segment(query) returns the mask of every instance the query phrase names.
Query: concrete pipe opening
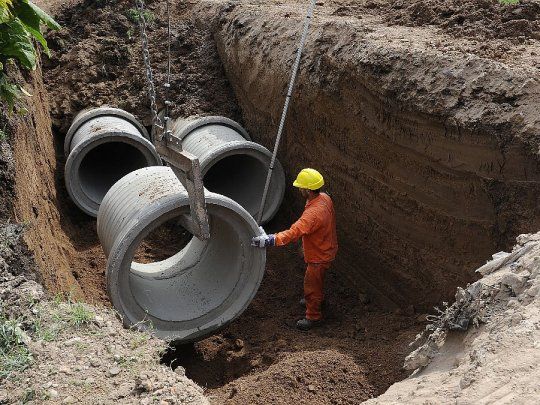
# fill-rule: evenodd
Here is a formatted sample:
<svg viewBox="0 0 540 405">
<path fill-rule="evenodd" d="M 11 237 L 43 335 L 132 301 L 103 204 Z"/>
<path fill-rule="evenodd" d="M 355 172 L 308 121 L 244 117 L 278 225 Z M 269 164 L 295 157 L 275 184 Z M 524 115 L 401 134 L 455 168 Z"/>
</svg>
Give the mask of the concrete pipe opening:
<svg viewBox="0 0 540 405">
<path fill-rule="evenodd" d="M 251 301 L 259 287 L 265 269 L 265 251 L 250 246 L 251 238 L 259 232 L 256 222 L 238 203 L 224 196 L 206 192 L 207 208 L 210 220 L 211 236 L 208 241 L 201 241 L 194 237 L 177 253 L 163 260 L 147 263 L 134 262 L 134 255 L 143 240 L 153 231 L 168 221 L 183 223 L 188 230 L 189 201 L 187 193 L 170 169 L 165 167 L 149 167 L 130 173 L 115 184 L 104 198 L 98 217 L 98 235 L 108 259 L 107 270 L 107 286 L 111 301 L 128 326 L 137 325 L 141 328 L 152 328 L 157 335 L 165 339 L 183 342 L 193 341 L 204 337 L 224 326 L 241 314 Z"/>
<path fill-rule="evenodd" d="M 199 118 L 177 119 L 173 125 L 173 131 L 182 141 L 183 148 L 199 158 L 205 186 L 209 190 L 230 197 L 241 205 L 254 217 L 258 217 L 259 209 L 271 157 L 271 153 L 265 147 L 251 141 L 249 135 L 238 123 L 224 117 L 213 116 Z M 276 160 L 267 200 L 264 209 L 262 220 L 263 224 L 269 221 L 276 214 L 283 199 L 285 188 L 285 178 L 283 169 L 280 163 Z"/>
<path fill-rule="evenodd" d="M 148 139 L 148 134 L 142 125 L 130 114 L 122 110 L 106 107 L 102 107 L 81 112 L 76 117 L 66 136 L 65 147 L 67 158 L 65 169 L 65 179 L 68 192 L 71 198 L 80 209 L 92 216 L 97 216 L 99 206 L 106 193 L 115 182 L 130 172 L 144 167 L 161 164 L 161 159 Z"/>
</svg>

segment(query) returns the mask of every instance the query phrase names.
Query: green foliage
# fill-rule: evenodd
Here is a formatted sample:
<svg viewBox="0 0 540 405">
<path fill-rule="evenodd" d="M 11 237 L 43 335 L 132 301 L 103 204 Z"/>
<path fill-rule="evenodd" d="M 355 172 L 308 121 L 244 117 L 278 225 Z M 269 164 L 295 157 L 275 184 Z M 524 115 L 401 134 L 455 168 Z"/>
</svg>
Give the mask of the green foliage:
<svg viewBox="0 0 540 405">
<path fill-rule="evenodd" d="M 8 112 L 12 112 L 22 94 L 28 95 L 21 87 L 9 82 L 4 70 L 6 63 L 11 60 L 17 61 L 23 67 L 29 70 L 35 69 L 37 61 L 37 52 L 33 41 L 35 40 L 39 43 L 46 54 L 50 56 L 50 51 L 41 31 L 41 26 L 44 25 L 52 29 L 59 29 L 60 27 L 51 17 L 29 0 L 0 0 L 0 98 L 8 107 Z"/>
<path fill-rule="evenodd" d="M 519 0 L 499 0 L 500 3 L 504 5 L 515 5 L 519 3 Z"/>
<path fill-rule="evenodd" d="M 35 389 L 31 388 L 27 388 L 24 393 L 23 397 L 21 399 L 22 404 L 25 404 L 35 400 L 36 398 L 36 393 Z"/>
<path fill-rule="evenodd" d="M 129 8 L 126 13 L 126 17 L 130 20 L 135 23 L 139 23 L 140 19 L 140 14 L 138 9 L 134 8 Z M 155 16 L 152 12 L 148 10 L 144 10 L 143 12 L 143 16 L 147 24 L 151 24 L 155 21 Z"/>
<path fill-rule="evenodd" d="M 7 378 L 15 371 L 21 371 L 27 368 L 30 364 L 32 360 L 32 356 L 24 341 L 24 336 L 16 321 L 11 320 L 7 320 L 2 317 L 0 320 L 0 380 Z"/>
<path fill-rule="evenodd" d="M 45 326 L 40 316 L 35 321 L 33 326 L 35 335 L 37 338 L 47 342 L 53 341 L 57 338 L 60 331 L 58 327 L 53 327 L 57 325 L 49 326 Z"/>
<path fill-rule="evenodd" d="M 14 107 L 20 96 L 21 91 L 19 86 L 15 84 L 9 82 L 8 78 L 4 73 L 0 71 L 0 98 L 8 107 L 8 111 L 11 113 Z"/>
<path fill-rule="evenodd" d="M 95 319 L 95 314 L 84 306 L 84 304 L 79 302 L 75 303 L 71 303 L 68 312 L 68 322 L 73 326 L 77 328 L 90 323 Z"/>
</svg>

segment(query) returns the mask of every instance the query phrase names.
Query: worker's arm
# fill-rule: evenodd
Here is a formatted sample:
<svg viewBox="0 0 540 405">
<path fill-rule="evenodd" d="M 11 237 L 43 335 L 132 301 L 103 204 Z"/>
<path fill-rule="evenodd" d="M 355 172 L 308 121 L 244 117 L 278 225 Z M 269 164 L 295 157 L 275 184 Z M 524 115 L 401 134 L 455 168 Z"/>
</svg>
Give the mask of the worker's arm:
<svg viewBox="0 0 540 405">
<path fill-rule="evenodd" d="M 308 213 L 310 212 L 305 211 L 301 217 L 292 225 L 290 229 L 275 234 L 275 246 L 282 246 L 298 240 L 303 236 L 312 233 L 316 225 L 316 218 Z"/>
<path fill-rule="evenodd" d="M 316 215 L 312 212 L 304 211 L 300 219 L 293 224 L 289 230 L 283 231 L 276 234 L 263 235 L 252 238 L 252 246 L 263 248 L 271 246 L 282 246 L 298 240 L 303 236 L 311 233 L 316 229 L 317 223 Z"/>
</svg>

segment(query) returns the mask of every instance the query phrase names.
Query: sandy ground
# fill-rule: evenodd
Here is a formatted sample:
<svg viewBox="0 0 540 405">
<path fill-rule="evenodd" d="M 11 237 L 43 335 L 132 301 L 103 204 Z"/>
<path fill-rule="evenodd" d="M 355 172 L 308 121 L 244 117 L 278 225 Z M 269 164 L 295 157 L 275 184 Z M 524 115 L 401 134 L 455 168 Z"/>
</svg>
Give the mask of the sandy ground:
<svg viewBox="0 0 540 405">
<path fill-rule="evenodd" d="M 513 248 L 514 258 L 501 264 L 500 259 L 489 263 L 480 270 L 485 276 L 479 281 L 469 287 L 468 291 L 482 291 L 474 297 L 475 314 L 481 314 L 484 324 L 477 328 L 473 327 L 465 332 L 448 332 L 446 338 L 438 341 L 439 351 L 427 353 L 432 362 L 426 367 L 418 370 L 412 377 L 393 385 L 387 392 L 375 399 L 367 401 L 366 404 L 406 403 L 411 404 L 512 404 L 536 404 L 540 395 L 540 370 L 537 365 L 540 359 L 540 233 L 518 236 L 518 244 Z M 419 358 L 427 355 L 420 350 L 415 356 Z"/>
</svg>

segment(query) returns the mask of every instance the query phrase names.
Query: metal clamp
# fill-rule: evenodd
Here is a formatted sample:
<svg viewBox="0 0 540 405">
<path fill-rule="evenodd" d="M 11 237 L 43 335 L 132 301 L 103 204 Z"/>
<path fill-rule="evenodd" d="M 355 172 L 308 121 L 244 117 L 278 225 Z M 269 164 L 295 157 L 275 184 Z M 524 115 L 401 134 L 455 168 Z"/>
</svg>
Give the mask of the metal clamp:
<svg viewBox="0 0 540 405">
<path fill-rule="evenodd" d="M 195 155 L 183 150 L 181 140 L 172 133 L 171 131 L 167 130 L 161 139 L 154 139 L 154 143 L 156 150 L 165 162 L 169 164 L 173 172 L 187 190 L 189 196 L 191 217 L 187 222 L 188 230 L 199 239 L 206 240 L 210 238 L 210 234 L 209 223 L 204 192 L 204 188 L 199 161 Z"/>
</svg>

